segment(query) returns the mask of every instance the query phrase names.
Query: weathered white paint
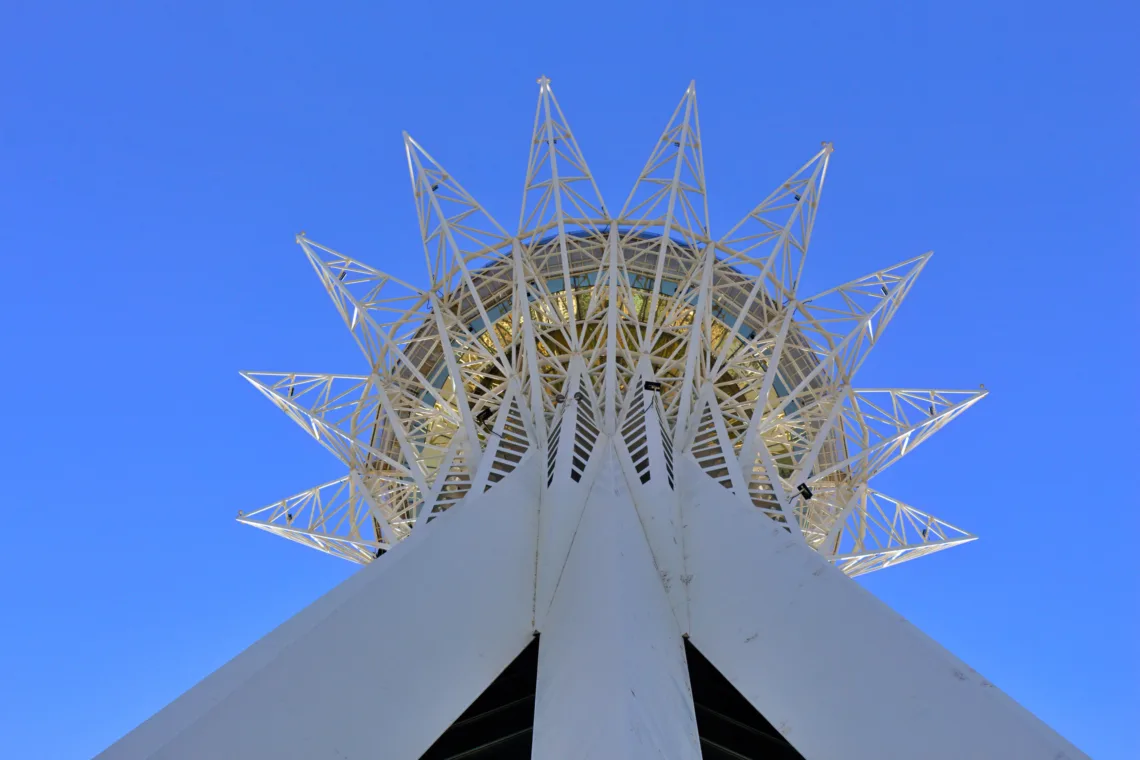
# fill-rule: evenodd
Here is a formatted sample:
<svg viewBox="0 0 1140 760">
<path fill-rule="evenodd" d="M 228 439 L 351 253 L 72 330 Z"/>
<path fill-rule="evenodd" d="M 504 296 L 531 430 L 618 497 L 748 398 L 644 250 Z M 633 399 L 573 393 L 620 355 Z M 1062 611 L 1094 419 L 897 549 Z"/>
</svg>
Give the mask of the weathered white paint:
<svg viewBox="0 0 1140 760">
<path fill-rule="evenodd" d="M 691 641 L 808 760 L 913 760 L 1010 759 L 1077 760 L 1085 755 L 972 669 L 762 513 L 739 504 L 685 455 L 678 459 L 690 581 Z"/>
<path fill-rule="evenodd" d="M 537 528 L 537 491 L 541 457 L 530 455 L 510 477 L 485 494 L 474 495 L 433 522 L 420 539 L 411 539 L 382 561 L 369 566 L 253 646 L 100 755 L 100 760 L 223 760 L 316 760 L 413 759 L 419 757 L 531 640 Z"/>
<path fill-rule="evenodd" d="M 605 460 L 589 494 L 540 642 L 533 756 L 537 760 L 574 760 L 618 758 L 661 758 L 671 760 L 699 760 L 700 754 L 683 642 L 611 444 L 594 453 Z"/>
</svg>

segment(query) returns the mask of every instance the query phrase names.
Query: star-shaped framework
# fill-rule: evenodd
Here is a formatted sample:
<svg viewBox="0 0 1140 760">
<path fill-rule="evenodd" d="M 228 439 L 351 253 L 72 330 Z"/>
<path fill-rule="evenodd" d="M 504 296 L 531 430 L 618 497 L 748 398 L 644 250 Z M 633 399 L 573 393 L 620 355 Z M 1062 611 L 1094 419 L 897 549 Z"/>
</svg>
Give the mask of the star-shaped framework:
<svg viewBox="0 0 1140 760">
<path fill-rule="evenodd" d="M 859 389 L 852 381 L 929 259 L 928 253 L 812 296 L 798 291 L 832 148 L 829 142 L 731 228 L 718 236 L 711 231 L 695 85 L 690 83 L 618 214 L 610 213 L 546 77 L 542 76 L 517 232 L 511 234 L 409 135 L 404 138 L 430 281 L 421 289 L 298 234 L 297 240 L 368 360 L 366 375 L 245 372 L 245 377 L 346 465 L 346 476 L 238 517 L 239 521 L 352 561 L 367 564 L 468 496 L 495 488 L 528 453 L 541 452 L 548 469 L 534 496 L 540 502 L 582 478 L 600 434 L 622 441 L 622 463 L 644 483 L 655 476 L 673 491 L 673 456 L 688 456 L 747 508 L 759 509 L 853 577 L 973 540 L 975 536 L 873 489 L 870 480 L 987 394 L 985 390 Z"/>
</svg>

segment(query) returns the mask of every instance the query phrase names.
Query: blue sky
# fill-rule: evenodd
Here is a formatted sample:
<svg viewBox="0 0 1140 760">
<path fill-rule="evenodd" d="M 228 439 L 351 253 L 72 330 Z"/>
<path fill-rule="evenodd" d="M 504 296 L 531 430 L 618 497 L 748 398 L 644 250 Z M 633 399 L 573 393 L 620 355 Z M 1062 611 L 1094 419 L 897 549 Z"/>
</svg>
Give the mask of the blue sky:
<svg viewBox="0 0 1140 760">
<path fill-rule="evenodd" d="M 538 74 L 548 75 L 611 206 L 625 194 L 690 78 L 697 79 L 714 231 L 726 229 L 828 139 L 836 143 L 806 276 L 808 287 L 826 287 L 933 249 L 936 255 L 860 375 L 865 386 L 989 387 L 992 395 L 882 477 L 881 490 L 982 535 L 979 542 L 868 577 L 868 587 L 1096 758 L 1136 757 L 1138 593 L 1131 553 L 1137 533 L 1136 464 L 1138 63 L 1132 36 L 1140 18 L 1124 3 L 722 3 L 630 3 L 407 4 L 6 3 L 0 86 L 0 239 L 4 254 L 0 384 L 9 405 L 1 460 L 6 516 L 0 555 L 0 735 L 13 758 L 85 758 L 102 748 L 350 573 L 354 567 L 233 522 L 234 515 L 340 475 L 339 464 L 238 377 L 239 369 L 358 372 L 360 355 L 292 239 L 298 231 L 414 282 L 423 281 L 423 263 L 399 133 L 406 128 L 509 228 L 517 218 Z"/>
</svg>

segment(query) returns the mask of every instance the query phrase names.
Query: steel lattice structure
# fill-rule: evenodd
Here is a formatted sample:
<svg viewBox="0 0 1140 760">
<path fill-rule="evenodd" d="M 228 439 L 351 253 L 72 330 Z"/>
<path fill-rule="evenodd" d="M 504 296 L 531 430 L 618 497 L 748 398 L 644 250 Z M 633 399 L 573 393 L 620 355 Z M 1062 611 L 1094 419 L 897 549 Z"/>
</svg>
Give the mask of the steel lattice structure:
<svg viewBox="0 0 1140 760">
<path fill-rule="evenodd" d="M 365 375 L 243 373 L 259 390 L 344 463 L 346 476 L 238 517 L 242 522 L 355 562 L 366 564 L 467 496 L 495 488 L 532 449 L 548 463 L 537 500 L 581 478 L 600 433 L 620 441 L 622 462 L 643 480 L 662 477 L 673 491 L 673 457 L 689 456 L 742 505 L 762 511 L 852 577 L 973 540 L 975 536 L 873 489 L 871 479 L 987 394 L 980 390 L 860 389 L 852 381 L 931 256 L 924 254 L 813 296 L 799 289 L 833 146 L 828 143 L 756 205 L 740 222 L 718 235 L 711 230 L 695 85 L 689 85 L 619 212 L 610 212 L 546 77 L 541 80 L 517 232 L 509 232 L 409 135 L 404 140 L 429 277 L 426 287 L 411 285 L 299 234 L 296 239 L 368 360 Z"/>
<path fill-rule="evenodd" d="M 405 139 L 430 282 L 421 290 L 299 235 L 298 241 L 368 359 L 367 372 L 358 376 L 245 373 L 260 390 L 346 465 L 347 475 L 238 519 L 364 566 L 112 745 L 99 760 L 197 760 L 204 758 L 452 760 L 483 758 L 594 760 L 598 758 L 853 760 L 1084 758 L 1084 754 L 850 578 L 967 541 L 974 537 L 871 488 L 873 478 L 983 396 L 985 391 L 858 389 L 851 382 L 927 261 L 925 255 L 807 298 L 798 289 L 832 146 L 827 145 L 725 234 L 710 232 L 695 89 L 690 85 L 619 213 L 609 212 L 546 78 L 542 79 L 518 230 L 511 235 L 411 138 Z"/>
</svg>

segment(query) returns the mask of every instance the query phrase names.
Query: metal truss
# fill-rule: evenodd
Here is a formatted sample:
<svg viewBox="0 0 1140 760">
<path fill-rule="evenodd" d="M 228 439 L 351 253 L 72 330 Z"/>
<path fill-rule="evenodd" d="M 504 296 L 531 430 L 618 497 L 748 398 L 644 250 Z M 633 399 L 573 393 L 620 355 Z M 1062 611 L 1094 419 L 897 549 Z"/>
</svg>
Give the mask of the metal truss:
<svg viewBox="0 0 1140 760">
<path fill-rule="evenodd" d="M 258 389 L 344 463 L 348 476 L 238 518 L 248 524 L 363 564 L 469 496 L 496 488 L 532 450 L 548 463 L 534 498 L 567 500 L 589 481 L 591 451 L 603 436 L 616 442 L 634 490 L 652 480 L 653 499 L 674 498 L 674 457 L 690 457 L 745 508 L 758 509 L 853 576 L 973 540 L 974 536 L 871 489 L 870 480 L 986 395 L 980 390 L 859 389 L 852 382 L 931 257 L 926 253 L 812 296 L 799 291 L 833 147 L 828 142 L 719 237 L 712 232 L 695 83 L 689 84 L 617 215 L 611 213 L 547 78 L 542 77 L 517 229 L 512 235 L 446 170 L 407 134 L 405 145 L 428 276 L 425 287 L 411 285 L 300 234 L 296 239 L 366 358 L 367 373 L 356 376 L 243 373 Z"/>
<path fill-rule="evenodd" d="M 976 536 L 874 490 L 866 489 L 858 497 L 859 507 L 848 512 L 842 531 L 836 531 L 829 548 L 821 552 L 850 576 L 860 575 L 975 540 Z"/>
<path fill-rule="evenodd" d="M 390 548 L 391 544 L 381 537 L 388 532 L 385 518 L 376 512 L 370 493 L 354 473 L 249 513 L 239 513 L 238 521 L 355 562 L 366 562 Z"/>
</svg>

